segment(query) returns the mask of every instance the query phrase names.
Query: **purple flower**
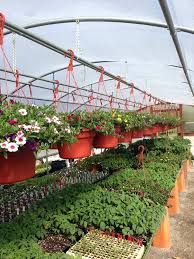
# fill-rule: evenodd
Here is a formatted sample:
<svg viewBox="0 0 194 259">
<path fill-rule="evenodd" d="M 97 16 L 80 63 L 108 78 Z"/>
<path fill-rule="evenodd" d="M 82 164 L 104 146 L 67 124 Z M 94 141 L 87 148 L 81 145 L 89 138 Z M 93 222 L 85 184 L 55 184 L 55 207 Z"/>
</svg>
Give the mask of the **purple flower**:
<svg viewBox="0 0 194 259">
<path fill-rule="evenodd" d="M 15 104 L 16 102 L 12 99 L 10 99 L 9 103 L 10 101 L 10 104 Z"/>
<path fill-rule="evenodd" d="M 0 115 L 3 114 L 3 110 L 0 109 Z"/>
<path fill-rule="evenodd" d="M 12 133 L 13 134 L 9 134 L 5 135 L 6 140 L 10 139 L 8 140 L 13 141 L 14 141 L 16 136 L 16 134 Z"/>
<path fill-rule="evenodd" d="M 37 149 L 38 143 L 34 141 L 27 141 L 26 144 L 32 151 L 35 151 Z"/>
</svg>

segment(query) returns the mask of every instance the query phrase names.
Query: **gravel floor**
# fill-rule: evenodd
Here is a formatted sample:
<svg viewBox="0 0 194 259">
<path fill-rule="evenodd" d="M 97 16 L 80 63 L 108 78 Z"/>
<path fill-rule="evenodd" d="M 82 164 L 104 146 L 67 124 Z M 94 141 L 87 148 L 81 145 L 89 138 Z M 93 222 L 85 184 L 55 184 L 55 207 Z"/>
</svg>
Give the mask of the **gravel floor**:
<svg viewBox="0 0 194 259">
<path fill-rule="evenodd" d="M 171 249 L 160 249 L 152 247 L 150 251 L 144 259 L 194 259 L 194 167 L 192 167 L 187 175 L 187 183 L 186 192 L 180 194 L 180 206 L 181 210 L 180 214 L 170 218 L 171 229 L 172 247 Z"/>
</svg>

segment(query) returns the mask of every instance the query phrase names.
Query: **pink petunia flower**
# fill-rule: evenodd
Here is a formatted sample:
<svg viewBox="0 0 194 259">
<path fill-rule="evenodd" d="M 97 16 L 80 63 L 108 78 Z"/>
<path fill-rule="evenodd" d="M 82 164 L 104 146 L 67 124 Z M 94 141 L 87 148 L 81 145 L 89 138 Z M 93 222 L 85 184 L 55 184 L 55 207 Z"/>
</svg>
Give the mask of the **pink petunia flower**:
<svg viewBox="0 0 194 259">
<path fill-rule="evenodd" d="M 16 143 L 10 142 L 12 143 L 8 143 L 7 150 L 10 152 L 17 152 L 18 150 L 18 145 Z"/>
</svg>

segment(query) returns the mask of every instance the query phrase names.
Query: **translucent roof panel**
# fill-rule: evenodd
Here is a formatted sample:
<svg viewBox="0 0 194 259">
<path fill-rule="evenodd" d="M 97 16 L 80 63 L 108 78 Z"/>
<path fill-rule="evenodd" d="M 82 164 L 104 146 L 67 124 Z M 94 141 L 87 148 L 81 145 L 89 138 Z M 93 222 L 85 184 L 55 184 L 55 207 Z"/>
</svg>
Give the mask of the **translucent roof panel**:
<svg viewBox="0 0 194 259">
<path fill-rule="evenodd" d="M 51 0 L 47 1 L 31 0 L 26 1 L 26 0 L 15 1 L 13 0 L 2 0 L 0 9 L 3 11 L 8 19 L 21 25 L 26 25 L 26 24 L 48 19 L 54 19 L 68 17 L 78 17 L 91 16 L 93 17 L 98 16 L 103 17 L 107 16 L 114 17 L 125 17 L 145 19 L 159 21 L 165 21 L 161 11 L 159 7 L 158 1 L 152 0 L 127 0 L 111 0 L 107 1 L 101 0 L 96 1 L 86 0 L 77 0 L 71 1 L 57 0 L 53 1 Z"/>
<path fill-rule="evenodd" d="M 133 82 L 138 88 L 166 101 L 187 104 L 193 104 L 193 98 L 173 41 L 167 26 L 159 1 L 151 0 L 120 0 L 99 1 L 83 0 L 67 1 L 59 0 L 46 2 L 34 0 L 25 1 L 1 0 L 0 12 L 4 13 L 7 20 L 22 27 L 32 24 L 37 24 L 45 21 L 55 23 L 28 29 L 32 33 L 66 50 L 71 49 L 78 53 L 76 46 L 80 45 L 81 58 L 102 66 L 109 72 L 124 79 L 129 82 Z M 5 35 L 4 47 L 11 66 L 16 63 L 18 71 L 30 77 L 21 77 L 21 86 L 24 82 L 23 92 L 29 96 L 29 89 L 28 82 L 35 77 L 40 77 L 46 74 L 45 78 L 47 82 L 37 80 L 33 82 L 33 97 L 46 100 L 48 102 L 53 99 L 53 90 L 55 86 L 51 81 L 58 80 L 63 84 L 69 83 L 66 79 L 66 69 L 53 74 L 52 72 L 68 66 L 69 59 L 51 50 L 18 35 L 14 36 L 17 44 L 13 45 L 13 34 Z M 105 76 L 105 86 L 106 90 L 98 88 L 99 72 L 83 66 L 74 67 L 74 73 L 77 85 L 82 88 L 79 93 L 84 96 L 77 99 L 80 104 L 85 102 L 92 90 L 116 97 L 116 82 Z M 188 0 L 184 4 L 179 1 L 167 1 L 175 26 L 184 26 L 194 28 L 194 23 L 192 18 L 194 14 L 194 4 L 192 0 Z M 194 35 L 177 31 L 178 38 L 184 55 L 192 85 L 194 80 L 193 43 Z M 15 86 L 13 75 L 8 74 L 6 78 L 10 80 L 8 90 L 5 83 L 1 78 L 2 93 L 13 93 Z M 121 91 L 125 98 L 130 99 L 130 91 L 126 85 L 121 85 Z M 63 92 L 75 91 L 75 83 L 71 78 L 70 87 L 63 86 Z M 64 22 L 72 18 L 80 20 L 79 26 L 74 22 Z M 141 102 L 143 94 L 139 93 L 136 97 L 137 101 Z M 66 102 L 72 97 L 64 96 L 61 101 Z M 0 57 L 0 69 L 4 68 L 3 61 Z M 137 23 L 152 23 L 152 27 Z M 4 71 L 0 71 L 0 77 L 5 78 Z M 91 21 L 81 21 L 85 18 Z M 60 24 L 58 20 L 64 20 Z M 98 18 L 98 22 L 93 20 Z M 74 105 L 79 107 L 79 103 Z M 16 54 L 14 58 L 13 51 Z"/>
<path fill-rule="evenodd" d="M 172 1 L 168 1 L 171 13 L 172 13 L 174 21 L 176 25 L 185 27 L 194 28 L 194 1 L 192 0 L 180 1 L 174 0 L 170 0 Z"/>
</svg>

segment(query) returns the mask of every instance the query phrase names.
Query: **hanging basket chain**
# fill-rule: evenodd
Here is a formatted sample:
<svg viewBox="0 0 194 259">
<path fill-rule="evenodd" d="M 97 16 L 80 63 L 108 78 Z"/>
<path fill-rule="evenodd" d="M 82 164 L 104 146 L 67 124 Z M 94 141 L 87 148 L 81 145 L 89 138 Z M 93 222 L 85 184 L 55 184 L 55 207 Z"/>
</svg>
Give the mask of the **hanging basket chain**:
<svg viewBox="0 0 194 259">
<path fill-rule="evenodd" d="M 14 33 L 12 33 L 12 65 L 14 73 L 16 73 L 16 66 L 17 68 L 16 61 L 16 34 Z"/>
<path fill-rule="evenodd" d="M 81 56 L 80 41 L 80 23 L 79 19 L 76 19 L 76 25 L 75 40 L 75 52 L 78 58 Z"/>
</svg>

